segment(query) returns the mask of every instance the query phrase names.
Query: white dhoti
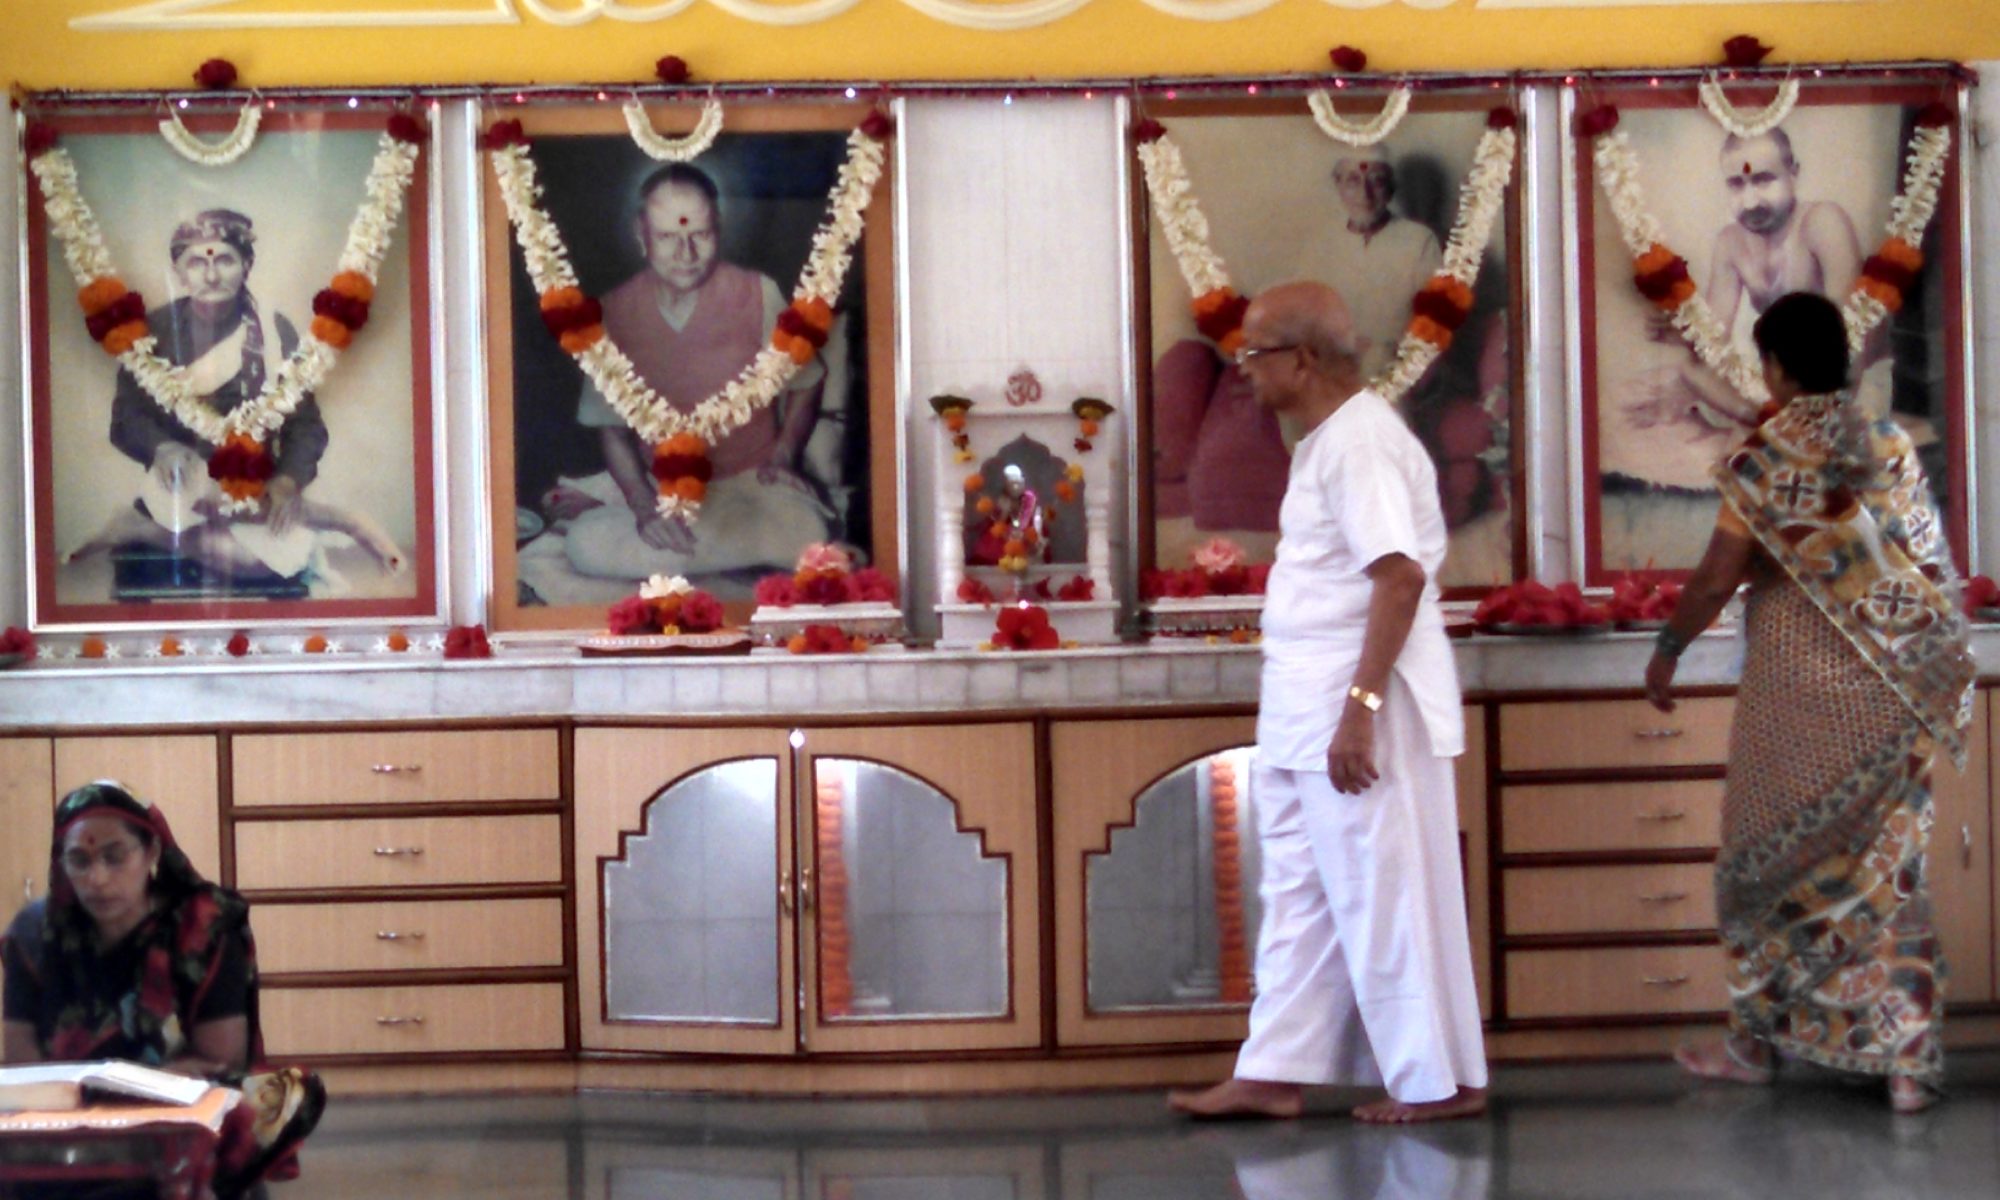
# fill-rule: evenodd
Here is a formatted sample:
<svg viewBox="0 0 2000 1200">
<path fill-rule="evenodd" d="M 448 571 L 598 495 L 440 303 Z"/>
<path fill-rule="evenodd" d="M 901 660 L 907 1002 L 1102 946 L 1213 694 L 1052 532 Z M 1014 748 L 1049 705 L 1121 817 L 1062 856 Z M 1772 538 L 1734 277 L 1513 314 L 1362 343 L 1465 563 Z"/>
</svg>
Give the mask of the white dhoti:
<svg viewBox="0 0 2000 1200">
<path fill-rule="evenodd" d="M 1411 690 L 1397 677 L 1375 722 L 1378 781 L 1358 796 L 1337 793 L 1326 773 L 1257 766 L 1251 791 L 1263 858 L 1260 891 L 1263 910 L 1256 969 L 1258 992 L 1235 1073 L 1239 1078 L 1313 1085 L 1382 1085 L 1399 1102 L 1422 1103 L 1447 1100 L 1461 1087 L 1485 1087 L 1487 1076 L 1463 892 L 1452 759 L 1435 755 Z"/>
</svg>

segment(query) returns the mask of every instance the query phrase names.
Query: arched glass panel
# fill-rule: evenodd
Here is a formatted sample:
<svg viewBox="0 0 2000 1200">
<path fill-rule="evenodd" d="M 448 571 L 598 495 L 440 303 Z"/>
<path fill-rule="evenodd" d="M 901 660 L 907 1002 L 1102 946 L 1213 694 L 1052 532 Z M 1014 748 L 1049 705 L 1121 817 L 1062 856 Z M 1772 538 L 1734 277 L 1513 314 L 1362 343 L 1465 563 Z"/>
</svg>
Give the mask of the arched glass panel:
<svg viewBox="0 0 2000 1200">
<path fill-rule="evenodd" d="M 1250 801 L 1250 782 L 1254 748 L 1244 747 L 1196 760 L 1158 780 L 1137 798 L 1133 825 L 1112 830 L 1109 853 L 1086 856 L 1087 1007 L 1094 1012 L 1195 1008 L 1248 1004 L 1261 910 L 1257 895 L 1260 861 Z"/>
<path fill-rule="evenodd" d="M 779 931 L 777 880 L 778 760 L 763 758 L 717 764 L 668 786 L 645 806 L 642 832 L 624 840 L 621 857 L 603 868 L 606 1006 L 608 1019 L 773 1024 L 780 1022 Z"/>
<path fill-rule="evenodd" d="M 819 758 L 814 761 L 814 823 L 819 877 L 817 895 L 819 994 L 823 1021 L 1003 1016 L 1008 1010 L 1007 861 L 985 856 L 978 831 L 960 830 L 958 810 L 952 799 L 915 776 L 881 764 L 853 759 Z"/>
</svg>

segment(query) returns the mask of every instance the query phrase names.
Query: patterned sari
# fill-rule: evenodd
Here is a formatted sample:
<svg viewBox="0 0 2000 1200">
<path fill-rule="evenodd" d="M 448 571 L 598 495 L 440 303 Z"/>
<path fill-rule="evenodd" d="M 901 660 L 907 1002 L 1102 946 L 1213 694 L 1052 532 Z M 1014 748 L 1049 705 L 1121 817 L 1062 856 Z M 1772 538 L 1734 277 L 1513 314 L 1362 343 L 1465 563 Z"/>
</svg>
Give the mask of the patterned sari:
<svg viewBox="0 0 2000 1200">
<path fill-rule="evenodd" d="M 176 1060 L 194 1053 L 189 1037 L 205 996 L 236 966 L 243 974 L 250 1074 L 235 1070 L 216 1081 L 243 1090 L 244 1102 L 231 1112 L 219 1145 L 213 1189 L 219 1200 L 241 1195 L 259 1180 L 296 1177 L 296 1146 L 315 1125 L 325 1100 L 320 1080 L 296 1068 L 266 1068 L 258 1019 L 255 955 L 246 901 L 237 893 L 204 880 L 177 845 L 163 813 L 113 783 L 99 781 L 72 791 L 56 809 L 47 899 L 26 911 L 0 945 L 10 971 L 21 968 L 33 982 L 41 1010 L 34 1021 L 40 1053 L 51 1062 L 120 1058 L 170 1069 Z M 130 976 L 106 976 L 94 920 L 79 902 L 61 859 L 66 835 L 75 822 L 104 815 L 118 817 L 161 848 L 156 872 L 149 886 L 154 909 L 128 937 Z"/>
<path fill-rule="evenodd" d="M 1732 734 L 1717 877 L 1718 923 L 1728 956 L 1732 1033 L 1770 1043 L 1782 1052 L 1833 1068 L 1874 1075 L 1908 1075 L 1935 1087 L 1941 1079 L 1943 967 L 1930 917 L 1924 868 L 1932 818 L 1928 771 L 1939 746 L 1962 765 L 1974 670 L 1941 521 L 1909 439 L 1891 421 L 1865 425 L 1838 396 L 1805 396 L 1776 411 L 1716 469 L 1727 527 L 1740 522 L 1781 570 L 1753 584 L 1746 610 L 1746 655 Z"/>
</svg>

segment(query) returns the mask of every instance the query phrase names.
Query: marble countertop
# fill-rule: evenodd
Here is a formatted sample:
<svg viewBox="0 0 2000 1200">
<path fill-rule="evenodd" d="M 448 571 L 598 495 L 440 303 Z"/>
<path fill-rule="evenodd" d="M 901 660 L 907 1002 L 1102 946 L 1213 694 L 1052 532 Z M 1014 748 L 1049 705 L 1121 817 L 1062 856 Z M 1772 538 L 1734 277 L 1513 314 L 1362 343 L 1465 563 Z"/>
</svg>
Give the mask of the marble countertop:
<svg viewBox="0 0 2000 1200">
<path fill-rule="evenodd" d="M 0 726 L 13 727 L 213 726 L 242 724 L 574 717 L 770 716 L 775 719 L 829 714 L 1121 709 L 1255 703 L 1260 659 L 1256 646 L 1156 643 L 1032 653 L 888 649 L 861 654 L 802 657 L 771 650 L 734 658 L 586 658 L 560 646 L 502 646 L 490 659 L 445 661 L 437 655 L 263 655 L 227 660 L 128 659 L 31 664 L 0 673 Z M 1638 688 L 1654 639 L 1641 633 L 1608 633 L 1579 638 L 1475 637 L 1455 643 L 1462 684 L 1468 694 Z M 1700 637 L 1684 656 L 1679 682 L 1688 686 L 1731 684 L 1737 675 L 1741 644 L 1732 629 Z M 1981 656 L 2000 655 L 2000 631 Z"/>
</svg>

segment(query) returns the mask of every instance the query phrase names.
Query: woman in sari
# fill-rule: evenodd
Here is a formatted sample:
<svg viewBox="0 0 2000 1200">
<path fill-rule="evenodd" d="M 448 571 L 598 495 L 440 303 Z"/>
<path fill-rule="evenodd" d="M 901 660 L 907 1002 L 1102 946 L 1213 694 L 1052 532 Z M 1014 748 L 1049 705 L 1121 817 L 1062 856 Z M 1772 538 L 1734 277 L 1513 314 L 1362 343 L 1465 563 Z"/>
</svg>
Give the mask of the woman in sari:
<svg viewBox="0 0 2000 1200">
<path fill-rule="evenodd" d="M 245 1098 L 223 1130 L 213 1191 L 222 1200 L 241 1195 L 263 1178 L 296 1174 L 295 1148 L 316 1122 L 325 1097 L 318 1079 L 295 1069 L 263 1071 L 254 947 L 245 899 L 202 878 L 176 844 L 164 815 L 113 782 L 96 782 L 71 791 L 56 808 L 48 896 L 24 906 L 0 942 L 6 980 L 0 1057 L 8 1064 L 122 1059 L 243 1089 Z"/>
<path fill-rule="evenodd" d="M 1719 1042 L 1681 1047 L 1675 1059 L 1695 1076 L 1757 1084 L 1771 1082 L 1781 1054 L 1851 1073 L 1887 1077 L 1890 1102 L 1899 1113 L 1925 1109 L 1941 1095 L 1943 966 L 1929 912 L 1924 862 L 1932 823 L 1928 771 L 1939 747 L 1962 765 L 1974 670 L 1941 521 L 1910 441 L 1891 420 L 1869 422 L 1844 393 L 1849 369 L 1845 326 L 1838 308 L 1820 296 L 1796 292 L 1773 303 L 1754 330 L 1772 399 L 1754 433 L 1714 469 L 1723 500 L 1716 530 L 1646 671 L 1647 697 L 1666 711 L 1678 656 L 1746 580 L 1745 657 L 1734 716 L 1716 878 L 1718 918 L 1731 997 L 1728 1032 Z"/>
</svg>

